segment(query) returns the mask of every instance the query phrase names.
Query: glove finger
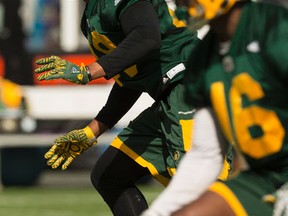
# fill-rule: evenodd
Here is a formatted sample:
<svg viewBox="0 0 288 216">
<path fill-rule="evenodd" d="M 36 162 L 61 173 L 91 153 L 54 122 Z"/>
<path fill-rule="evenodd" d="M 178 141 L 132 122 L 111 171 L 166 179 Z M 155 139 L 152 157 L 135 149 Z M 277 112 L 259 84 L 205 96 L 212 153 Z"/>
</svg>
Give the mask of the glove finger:
<svg viewBox="0 0 288 216">
<path fill-rule="evenodd" d="M 74 158 L 75 157 L 72 156 L 68 157 L 64 164 L 63 164 L 61 169 L 64 170 L 66 170 L 69 165 L 71 164 L 74 159 Z"/>
<path fill-rule="evenodd" d="M 39 81 L 46 80 L 50 77 L 48 76 L 51 76 L 51 73 L 49 72 L 42 74 L 37 77 L 37 78 Z"/>
<path fill-rule="evenodd" d="M 50 166 L 54 164 L 55 162 L 59 157 L 59 155 L 55 154 L 47 161 L 47 165 Z"/>
<path fill-rule="evenodd" d="M 57 147 L 58 146 L 54 145 L 48 150 L 49 151 L 45 153 L 44 158 L 46 159 L 50 159 L 55 153 L 55 151 Z"/>
<path fill-rule="evenodd" d="M 52 169 L 56 169 L 65 159 L 65 157 L 61 156 L 52 164 L 51 168 L 52 166 Z"/>
<path fill-rule="evenodd" d="M 45 64 L 45 65 L 40 67 L 34 70 L 36 71 L 33 72 L 38 73 L 42 73 L 43 72 L 52 70 L 56 68 L 58 66 L 53 62 L 51 63 Z"/>
<path fill-rule="evenodd" d="M 42 65 L 53 62 L 58 59 L 60 58 L 57 56 L 49 56 L 51 57 L 42 58 L 35 61 L 36 64 L 38 65 Z"/>
<path fill-rule="evenodd" d="M 45 80 L 51 80 L 64 78 L 64 73 L 62 72 L 56 72 L 55 74 L 55 71 L 52 71 L 39 75 L 37 79 L 40 81 Z"/>
</svg>

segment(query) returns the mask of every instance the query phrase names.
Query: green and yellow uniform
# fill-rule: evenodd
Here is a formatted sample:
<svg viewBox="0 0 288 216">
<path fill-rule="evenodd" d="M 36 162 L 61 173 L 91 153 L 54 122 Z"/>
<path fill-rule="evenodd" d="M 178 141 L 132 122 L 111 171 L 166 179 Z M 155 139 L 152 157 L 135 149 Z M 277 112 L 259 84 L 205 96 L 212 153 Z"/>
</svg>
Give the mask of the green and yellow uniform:
<svg viewBox="0 0 288 216">
<path fill-rule="evenodd" d="M 169 180 L 174 173 L 179 161 L 186 151 L 190 148 L 191 142 L 192 120 L 194 108 L 184 102 L 184 87 L 182 82 L 187 60 L 190 53 L 195 44 L 198 40 L 196 33 L 192 33 L 186 29 L 184 23 L 176 19 L 172 10 L 170 10 L 164 0 L 150 0 L 159 18 L 161 37 L 161 47 L 150 54 L 136 64 L 120 72 L 108 71 L 107 78 L 114 78 L 116 84 L 123 87 L 143 92 L 147 92 L 155 101 L 153 105 L 145 110 L 122 131 L 110 145 L 122 151 L 142 166 L 148 168 L 152 175 L 164 185 L 167 185 Z M 140 0 L 126 0 L 114 1 L 100 0 L 98 1 L 90 1 L 87 5 L 82 20 L 82 30 L 86 36 L 89 42 L 91 51 L 100 62 L 107 54 L 112 52 L 126 37 L 119 23 L 119 16 L 129 7 Z"/>
<path fill-rule="evenodd" d="M 288 180 L 288 105 L 287 86 L 288 72 L 288 10 L 283 7 L 277 5 L 261 3 L 247 3 L 243 8 L 240 21 L 230 44 L 220 44 L 215 35 L 210 31 L 194 50 L 191 59 L 190 67 L 185 80 L 187 88 L 187 100 L 194 106 L 212 106 L 223 131 L 228 141 L 242 152 L 249 166 L 247 171 L 240 173 L 237 177 L 222 183 L 218 182 L 211 186 L 210 190 L 214 191 L 224 198 L 237 215 L 265 216 L 272 215 L 272 205 L 262 202 L 262 196 L 273 192 Z"/>
<path fill-rule="evenodd" d="M 197 34 L 189 32 L 185 27 L 185 23 L 179 20 L 174 16 L 174 12 L 168 8 L 164 0 L 151 0 L 159 19 L 161 35 L 161 48 L 148 56 L 140 63 L 112 76 L 117 84 L 123 86 L 149 93 L 152 98 L 156 99 L 168 83 L 163 78 L 169 71 L 178 65 L 178 68 L 174 69 L 176 74 L 170 82 L 176 82 L 182 78 L 184 69 L 182 65 L 185 61 L 190 53 L 194 43 L 197 41 Z M 119 17 L 127 8 L 140 0 L 120 0 L 118 1 L 99 0 L 95 1 L 90 1 L 86 8 L 85 12 L 82 19 L 82 30 L 87 37 L 90 45 L 90 49 L 97 59 L 113 51 L 126 37 L 119 23 Z"/>
</svg>

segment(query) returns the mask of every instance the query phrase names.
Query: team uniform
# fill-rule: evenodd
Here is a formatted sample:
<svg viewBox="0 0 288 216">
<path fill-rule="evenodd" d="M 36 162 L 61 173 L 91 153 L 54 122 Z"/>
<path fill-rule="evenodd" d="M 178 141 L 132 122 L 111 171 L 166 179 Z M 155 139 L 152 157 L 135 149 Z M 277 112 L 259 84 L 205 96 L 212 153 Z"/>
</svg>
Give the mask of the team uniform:
<svg viewBox="0 0 288 216">
<path fill-rule="evenodd" d="M 96 162 L 90 176 L 92 184 L 110 208 L 114 216 L 138 215 L 148 208 L 148 203 L 136 184 L 142 178 L 151 175 L 164 185 L 168 185 L 169 180 L 173 175 L 181 159 L 189 149 L 197 149 L 196 141 L 191 148 L 194 108 L 185 102 L 183 78 L 187 62 L 194 46 L 199 42 L 196 32 L 189 32 L 184 23 L 176 19 L 164 0 L 117 0 L 113 1 L 99 0 L 84 0 L 87 4 L 81 22 L 81 28 L 89 43 L 91 50 L 97 61 L 85 66 L 82 62 L 79 66 L 55 55 L 37 60 L 36 64 L 41 66 L 34 71 L 41 74 L 36 79 L 40 80 L 63 79 L 78 84 L 86 84 L 90 81 L 102 77 L 115 80 L 106 102 L 95 118 L 84 128 L 72 131 L 54 140 L 54 144 L 44 156 L 48 160 L 47 164 L 55 169 L 61 165 L 61 169 L 65 170 L 76 157 L 96 143 L 99 136 L 112 127 L 127 113 L 143 92 L 147 92 L 155 101 L 153 105 L 145 110 L 122 130 L 111 144 Z M 230 165 L 225 162 L 222 174 L 218 176 L 223 166 L 221 157 L 215 170 L 213 164 L 204 163 L 210 168 L 205 170 L 199 169 L 202 163 L 192 163 L 198 170 L 193 174 L 199 179 L 203 173 L 213 173 L 213 181 L 217 178 L 227 178 Z M 206 159 L 208 154 L 214 156 L 215 152 L 208 148 L 200 158 Z M 210 129 L 204 127 L 201 131 L 210 133 Z"/>
<path fill-rule="evenodd" d="M 107 79 L 114 78 L 115 82 L 114 87 L 116 90 L 120 88 L 127 88 L 141 92 L 146 92 L 155 100 L 154 104 L 143 112 L 122 131 L 113 142 L 111 145 L 120 150 L 129 156 L 142 166 L 147 167 L 154 177 L 166 186 L 170 178 L 173 174 L 180 159 L 190 146 L 190 141 L 192 126 L 193 107 L 184 103 L 184 88 L 182 83 L 183 73 L 186 67 L 185 62 L 195 43 L 198 39 L 196 34 L 192 34 L 184 28 L 184 23 L 179 21 L 174 17 L 173 13 L 167 6 L 164 0 L 150 1 L 154 6 L 159 18 L 162 42 L 160 50 L 155 51 L 138 64 L 118 73 L 117 65 L 109 71 L 105 70 Z M 82 29 L 89 42 L 91 50 L 100 64 L 104 64 L 105 56 L 116 48 L 121 43 L 125 36 L 119 22 L 118 18 L 126 9 L 138 1 L 132 0 L 127 1 L 90 1 L 87 5 L 82 20 Z M 96 118 L 96 119 L 106 123 L 107 121 L 101 111 Z M 125 56 L 129 59 L 133 56 Z"/>
<path fill-rule="evenodd" d="M 211 106 L 219 122 L 227 140 L 243 154 L 249 166 L 248 170 L 229 180 L 213 184 L 209 189 L 223 197 L 237 215 L 258 215 L 265 216 L 272 215 L 273 205 L 262 201 L 264 195 L 272 193 L 288 180 L 288 145 L 287 141 L 288 101 L 287 93 L 288 58 L 287 54 L 288 46 L 288 10 L 278 5 L 251 2 L 244 5 L 239 23 L 232 40 L 226 44 L 218 42 L 215 35 L 210 31 L 193 51 L 189 68 L 185 81 L 187 88 L 187 99 L 192 105 L 204 107 Z"/>
</svg>

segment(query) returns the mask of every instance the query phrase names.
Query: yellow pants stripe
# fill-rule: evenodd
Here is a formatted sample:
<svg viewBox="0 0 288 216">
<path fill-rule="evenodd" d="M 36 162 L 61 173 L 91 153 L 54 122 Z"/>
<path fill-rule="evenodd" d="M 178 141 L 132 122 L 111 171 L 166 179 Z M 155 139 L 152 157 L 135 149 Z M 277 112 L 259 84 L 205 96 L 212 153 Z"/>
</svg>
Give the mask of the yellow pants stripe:
<svg viewBox="0 0 288 216">
<path fill-rule="evenodd" d="M 240 202 L 234 194 L 226 185 L 221 182 L 215 182 L 214 184 L 209 187 L 209 190 L 217 194 L 223 198 L 229 205 L 235 214 L 237 216 L 248 216 L 244 208 Z"/>
<path fill-rule="evenodd" d="M 138 163 L 140 165 L 144 167 L 147 167 L 154 178 L 158 180 L 159 182 L 165 186 L 167 186 L 169 182 L 169 179 L 165 177 L 160 175 L 154 165 L 147 161 L 132 150 L 124 143 L 117 137 L 112 141 L 111 146 L 112 146 L 122 151 L 123 152 Z"/>
</svg>

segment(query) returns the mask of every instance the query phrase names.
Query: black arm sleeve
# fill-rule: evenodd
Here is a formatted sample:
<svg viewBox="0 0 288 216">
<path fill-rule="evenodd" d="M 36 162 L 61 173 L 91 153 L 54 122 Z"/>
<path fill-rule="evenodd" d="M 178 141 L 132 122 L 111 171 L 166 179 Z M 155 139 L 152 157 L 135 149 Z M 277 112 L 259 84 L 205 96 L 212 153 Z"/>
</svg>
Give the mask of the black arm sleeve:
<svg viewBox="0 0 288 216">
<path fill-rule="evenodd" d="M 103 107 L 95 118 L 97 120 L 101 122 L 107 126 L 111 129 L 130 109 L 140 96 L 142 92 L 129 89 L 124 87 L 120 87 L 119 85 L 115 83 L 110 93 L 107 101 L 104 107 Z"/>
<path fill-rule="evenodd" d="M 124 34 L 125 32 L 126 37 L 117 47 L 114 51 L 106 55 L 101 57 L 97 62 L 101 65 L 104 70 L 106 74 L 106 78 L 109 79 L 117 74 L 121 71 L 135 64 L 146 56 L 153 51 L 159 49 L 161 44 L 161 38 L 159 20 L 157 15 L 153 6 L 150 2 L 146 1 L 139 1 L 128 7 L 119 18 Z"/>
</svg>

